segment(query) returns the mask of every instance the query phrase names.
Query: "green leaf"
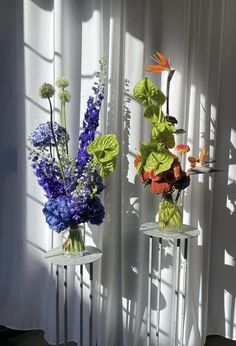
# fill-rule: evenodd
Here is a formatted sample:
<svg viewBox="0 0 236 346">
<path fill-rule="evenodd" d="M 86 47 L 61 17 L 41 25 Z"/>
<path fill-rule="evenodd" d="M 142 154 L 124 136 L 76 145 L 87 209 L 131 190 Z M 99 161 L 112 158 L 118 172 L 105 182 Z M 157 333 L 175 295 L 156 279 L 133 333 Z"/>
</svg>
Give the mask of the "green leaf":
<svg viewBox="0 0 236 346">
<path fill-rule="evenodd" d="M 91 196 L 95 196 L 97 192 L 97 186 L 95 183 L 92 187 L 92 191 Z"/>
<path fill-rule="evenodd" d="M 139 174 L 140 173 L 141 173 L 143 169 L 145 162 L 144 160 L 141 160 L 138 164 L 136 168 Z"/>
<path fill-rule="evenodd" d="M 157 87 L 150 79 L 146 78 L 144 78 L 137 83 L 134 89 L 133 94 L 134 97 L 145 106 L 151 105 L 151 100 L 155 101 L 158 105 L 163 105 L 166 99 L 165 95 Z"/>
<path fill-rule="evenodd" d="M 165 117 L 162 111 L 161 110 L 161 106 L 160 106 L 156 104 L 154 104 L 146 106 L 144 113 L 144 117 L 148 119 L 151 124 L 151 125 L 155 126 L 159 123 L 164 121 Z"/>
<path fill-rule="evenodd" d="M 95 163 L 100 165 L 100 174 L 103 178 L 104 177 L 111 173 L 115 170 L 117 159 L 116 157 L 119 151 L 119 144 L 115 135 L 113 134 L 108 134 L 106 135 L 102 135 L 98 137 L 92 142 L 89 145 L 87 150 L 89 154 L 93 154 Z"/>
<path fill-rule="evenodd" d="M 100 174 L 101 177 L 104 177 L 108 175 L 109 174 L 113 173 L 116 167 L 117 159 L 117 157 L 114 157 L 113 160 L 102 165 L 101 165 L 99 174 Z"/>
<path fill-rule="evenodd" d="M 165 123 L 159 123 L 156 127 L 156 128 L 159 132 L 163 133 L 166 129 L 167 128 Z"/>
<path fill-rule="evenodd" d="M 146 159 L 151 152 L 156 149 L 156 145 L 155 143 L 151 143 L 141 142 L 140 145 L 140 151 L 142 159 L 146 161 Z"/>
<path fill-rule="evenodd" d="M 172 147 L 173 149 L 175 145 L 175 141 L 173 133 L 168 133 L 170 134 L 166 135 L 167 136 L 163 138 L 163 142 L 165 143 L 167 147 L 171 149 Z"/>
<path fill-rule="evenodd" d="M 151 132 L 151 137 L 152 141 L 153 139 L 157 141 L 158 141 L 159 138 L 160 140 L 160 133 L 156 127 L 153 127 L 152 131 Z"/>
<path fill-rule="evenodd" d="M 172 148 L 175 146 L 175 142 L 173 133 L 175 132 L 175 128 L 173 125 L 166 121 L 164 121 L 159 123 L 152 129 L 151 136 L 151 140 L 154 140 L 158 143 L 162 143 L 168 147 L 168 148 Z"/>
<path fill-rule="evenodd" d="M 172 154 L 167 149 L 163 149 L 161 152 L 154 151 L 151 153 L 149 155 L 146 161 L 145 168 L 144 166 L 145 171 L 149 172 L 152 169 L 154 169 L 155 174 L 160 174 L 160 173 L 168 170 L 171 166 L 174 159 Z"/>
<path fill-rule="evenodd" d="M 109 134 L 105 135 L 102 135 L 98 137 L 92 142 L 89 145 L 87 150 L 89 154 L 93 154 L 96 162 L 101 163 L 99 164 L 104 164 L 108 162 L 113 160 L 114 157 L 118 154 L 119 150 L 119 144 L 115 135 L 113 134 Z"/>
</svg>

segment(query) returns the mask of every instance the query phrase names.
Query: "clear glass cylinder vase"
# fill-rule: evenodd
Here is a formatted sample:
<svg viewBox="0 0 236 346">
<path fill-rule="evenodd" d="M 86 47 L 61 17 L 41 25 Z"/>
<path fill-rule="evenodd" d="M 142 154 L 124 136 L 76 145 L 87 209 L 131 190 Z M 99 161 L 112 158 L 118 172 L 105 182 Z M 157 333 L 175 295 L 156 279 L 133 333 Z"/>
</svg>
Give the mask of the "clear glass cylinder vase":
<svg viewBox="0 0 236 346">
<path fill-rule="evenodd" d="M 175 202 L 168 198 L 164 197 L 163 197 L 159 205 L 159 228 L 166 231 L 176 231 L 180 232 L 182 230 L 183 224 L 183 206 Z"/>
<path fill-rule="evenodd" d="M 80 224 L 75 224 L 77 225 L 71 225 L 67 234 L 66 238 L 63 240 L 62 249 L 65 255 L 72 256 L 82 256 L 85 250 L 85 246 L 83 236 L 84 225 Z"/>
</svg>

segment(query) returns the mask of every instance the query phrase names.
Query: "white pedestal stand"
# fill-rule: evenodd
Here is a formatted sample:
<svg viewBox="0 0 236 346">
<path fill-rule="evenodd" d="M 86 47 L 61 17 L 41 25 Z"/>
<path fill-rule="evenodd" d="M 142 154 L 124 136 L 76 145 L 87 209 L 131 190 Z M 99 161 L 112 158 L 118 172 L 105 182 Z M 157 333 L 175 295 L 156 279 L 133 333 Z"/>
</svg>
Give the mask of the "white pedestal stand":
<svg viewBox="0 0 236 346">
<path fill-rule="evenodd" d="M 190 238 L 197 237 L 201 232 L 192 226 L 184 225 L 181 232 L 171 231 L 161 231 L 157 222 L 151 222 L 141 225 L 140 230 L 142 233 L 149 236 L 149 265 L 148 288 L 148 301 L 147 340 L 147 346 L 150 344 L 151 312 L 152 286 L 152 282 L 153 278 L 152 274 L 153 260 L 153 237 L 158 239 L 158 247 L 157 252 L 158 266 L 157 277 L 158 281 L 157 294 L 157 306 L 156 343 L 157 346 L 161 346 L 159 339 L 160 315 L 160 304 L 161 284 L 162 248 L 162 240 L 165 239 L 174 241 L 175 250 L 174 255 L 174 263 L 176 263 L 175 270 L 175 293 L 174 308 L 173 312 L 174 316 L 174 321 L 172 337 L 172 346 L 182 346 L 183 343 L 185 312 L 185 306 L 187 282 L 188 264 L 188 247 Z M 183 270 L 182 291 L 180 288 L 180 278 L 181 266 Z M 180 310 L 180 295 L 182 295 L 182 305 Z M 180 338 L 178 338 L 178 326 L 180 326 Z M 179 313 L 181 313 L 181 319 L 179 322 Z M 183 259 L 180 257 L 183 251 Z"/>
<path fill-rule="evenodd" d="M 59 280 L 59 270 L 58 266 L 64 266 L 64 331 L 64 346 L 68 345 L 67 344 L 68 318 L 67 307 L 67 266 L 73 266 L 80 265 L 80 292 L 81 296 L 80 305 L 80 346 L 83 346 L 83 265 L 90 264 L 90 299 L 89 322 L 89 346 L 93 345 L 93 285 L 92 286 L 93 278 L 93 263 L 101 258 L 102 254 L 101 250 L 91 246 L 87 246 L 83 255 L 75 257 L 71 257 L 63 254 L 61 248 L 56 248 L 49 251 L 45 254 L 45 260 L 57 266 L 56 273 L 56 334 L 56 345 L 59 346 Z"/>
</svg>

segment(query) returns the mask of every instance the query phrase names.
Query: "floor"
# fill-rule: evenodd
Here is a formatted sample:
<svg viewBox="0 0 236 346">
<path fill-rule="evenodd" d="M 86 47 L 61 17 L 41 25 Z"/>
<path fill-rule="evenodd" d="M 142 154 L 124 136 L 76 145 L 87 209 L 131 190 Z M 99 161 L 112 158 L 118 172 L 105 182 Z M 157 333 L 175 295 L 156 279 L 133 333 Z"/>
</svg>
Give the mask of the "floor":
<svg viewBox="0 0 236 346">
<path fill-rule="evenodd" d="M 0 346 L 51 346 L 44 340 L 43 336 L 43 332 L 39 331 L 21 332 L 7 330 L 5 329 L 1 331 L 1 327 L 0 329 Z M 217 336 L 208 336 L 205 346 L 236 346 L 236 341 L 227 340 L 227 339 Z M 67 344 L 69 345 L 67 346 L 76 346 L 76 343 L 72 342 L 71 342 Z M 65 344 L 60 344 L 63 345 Z"/>
</svg>

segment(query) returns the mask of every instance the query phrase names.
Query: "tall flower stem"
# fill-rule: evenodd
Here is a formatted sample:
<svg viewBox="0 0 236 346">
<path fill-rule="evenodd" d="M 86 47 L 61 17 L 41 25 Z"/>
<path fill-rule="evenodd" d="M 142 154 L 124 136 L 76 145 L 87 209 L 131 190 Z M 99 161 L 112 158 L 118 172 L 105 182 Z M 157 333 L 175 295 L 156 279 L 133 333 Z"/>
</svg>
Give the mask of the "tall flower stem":
<svg viewBox="0 0 236 346">
<path fill-rule="evenodd" d="M 64 127 L 67 132 L 66 116 L 65 106 L 65 102 L 62 102 L 63 115 Z M 66 152 L 68 156 L 69 153 L 68 147 L 68 143 L 66 140 Z"/>
<path fill-rule="evenodd" d="M 60 123 L 62 127 L 63 125 L 63 104 L 61 101 L 61 105 L 60 116 Z"/>
<path fill-rule="evenodd" d="M 60 118 L 60 122 L 63 127 L 64 127 L 65 131 L 67 131 L 66 118 L 65 106 L 65 102 L 61 102 Z M 66 152 L 67 156 L 69 153 L 68 144 L 67 140 L 65 145 L 66 147 Z M 63 155 L 64 153 L 64 147 L 63 149 Z"/>
<path fill-rule="evenodd" d="M 175 203 L 177 203 L 179 199 L 181 192 L 181 191 L 179 188 L 175 199 Z"/>
<path fill-rule="evenodd" d="M 54 141 L 57 155 L 60 169 L 61 170 L 62 178 L 65 186 L 66 181 L 65 178 L 65 176 L 61 160 L 59 151 L 57 143 L 56 138 L 53 127 L 53 115 L 52 106 L 50 98 L 48 98 L 49 103 L 50 107 L 50 122 L 52 134 Z"/>
<path fill-rule="evenodd" d="M 170 70 L 168 74 L 167 81 L 166 97 L 166 114 L 168 117 L 169 113 L 169 99 L 170 87 L 170 83 L 172 78 L 175 71 L 176 70 Z"/>
<path fill-rule="evenodd" d="M 52 157 L 52 149 L 50 144 L 49 148 L 50 154 L 51 159 Z"/>
</svg>

